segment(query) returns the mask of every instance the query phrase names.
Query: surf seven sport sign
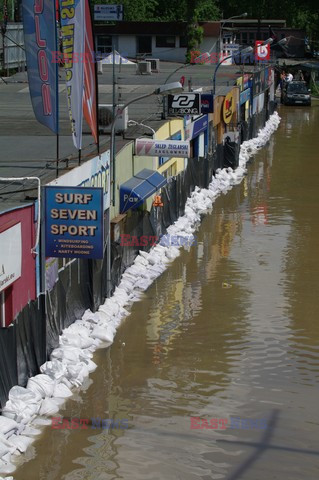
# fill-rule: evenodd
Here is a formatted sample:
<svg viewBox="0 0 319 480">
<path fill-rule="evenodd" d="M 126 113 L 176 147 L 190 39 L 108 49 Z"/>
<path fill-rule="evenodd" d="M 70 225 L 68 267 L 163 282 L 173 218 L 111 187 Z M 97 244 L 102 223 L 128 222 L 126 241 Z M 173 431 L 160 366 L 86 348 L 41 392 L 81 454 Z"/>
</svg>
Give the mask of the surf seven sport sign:
<svg viewBox="0 0 319 480">
<path fill-rule="evenodd" d="M 103 259 L 103 188 L 46 186 L 45 189 L 45 216 L 46 226 L 45 230 L 46 246 L 46 257 L 52 257 L 80 258 L 93 259 Z"/>
</svg>

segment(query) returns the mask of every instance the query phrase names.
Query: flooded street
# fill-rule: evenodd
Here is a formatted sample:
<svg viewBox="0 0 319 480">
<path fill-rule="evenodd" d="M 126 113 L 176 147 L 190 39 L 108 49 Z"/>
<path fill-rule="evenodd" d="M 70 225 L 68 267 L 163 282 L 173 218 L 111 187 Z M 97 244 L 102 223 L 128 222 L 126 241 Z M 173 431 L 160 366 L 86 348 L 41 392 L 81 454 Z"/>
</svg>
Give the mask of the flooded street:
<svg viewBox="0 0 319 480">
<path fill-rule="evenodd" d="M 15 480 L 179 480 L 211 479 L 242 480 L 314 480 L 319 478 L 319 325 L 318 321 L 319 301 L 318 275 L 319 269 L 319 225 L 318 220 L 319 180 L 319 101 L 310 108 L 285 107 L 280 109 L 281 124 L 269 143 L 250 163 L 247 177 L 224 196 L 218 198 L 211 213 L 203 217 L 197 236 L 197 245 L 182 253 L 144 294 L 143 300 L 133 305 L 131 313 L 119 329 L 113 345 L 96 353 L 94 359 L 98 366 L 85 390 L 73 396 L 58 415 L 67 418 L 97 419 L 118 419 L 125 428 L 101 429 L 91 425 L 81 430 L 54 430 L 49 426 L 29 450 L 14 476 Z M 218 429 L 190 428 L 195 425 L 206 426 L 202 420 L 191 421 L 191 416 L 209 420 L 219 419 Z"/>
</svg>

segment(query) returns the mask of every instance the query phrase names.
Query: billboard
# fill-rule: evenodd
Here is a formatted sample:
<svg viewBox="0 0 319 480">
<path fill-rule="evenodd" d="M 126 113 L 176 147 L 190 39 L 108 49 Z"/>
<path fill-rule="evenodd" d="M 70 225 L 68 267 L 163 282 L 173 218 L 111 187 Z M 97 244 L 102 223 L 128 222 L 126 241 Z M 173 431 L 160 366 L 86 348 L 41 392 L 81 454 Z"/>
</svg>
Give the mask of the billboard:
<svg viewBox="0 0 319 480">
<path fill-rule="evenodd" d="M 168 115 L 201 115 L 201 93 L 195 93 L 189 92 L 191 93 L 184 93 L 173 95 L 167 95 L 168 101 Z"/>
<path fill-rule="evenodd" d="M 71 2 L 60 0 L 61 31 L 64 59 L 64 66 L 66 74 L 67 96 L 67 101 L 72 134 L 74 146 L 80 151 L 82 147 L 82 124 L 83 120 L 82 105 L 83 98 L 84 66 L 87 62 L 87 58 L 83 62 L 84 42 L 84 5 L 82 0 L 75 0 Z M 78 58 L 81 54 L 83 58 Z"/>
<path fill-rule="evenodd" d="M 207 131 L 208 127 L 208 115 L 204 115 L 199 118 L 188 124 L 185 129 L 185 135 L 186 139 L 192 140 L 194 138 L 198 136 L 203 132 Z"/>
<path fill-rule="evenodd" d="M 69 185 L 85 187 L 103 187 L 103 207 L 106 211 L 110 206 L 110 151 L 106 151 L 99 156 L 94 157 L 93 159 L 89 160 L 82 165 L 73 169 L 69 172 L 58 178 L 50 182 L 49 185 L 56 186 L 67 186 Z"/>
<path fill-rule="evenodd" d="M 55 3 L 51 0 L 22 0 L 23 25 L 27 67 L 28 79 L 31 101 L 35 116 L 38 122 L 44 125 L 55 133 L 58 133 L 58 108 L 57 104 L 58 100 L 57 92 L 58 84 L 58 63 L 52 62 L 52 52 L 56 52 L 57 48 L 57 37 Z"/>
<path fill-rule="evenodd" d="M 45 191 L 45 257 L 83 258 L 88 259 L 99 259 L 103 258 L 103 247 L 104 243 L 103 226 L 103 188 L 61 187 L 46 186 Z"/>
<path fill-rule="evenodd" d="M 190 145 L 189 141 L 167 140 L 159 140 L 145 139 L 136 139 L 135 144 L 135 156 L 147 156 L 170 157 L 190 157 Z"/>
<path fill-rule="evenodd" d="M 1 292 L 21 277 L 22 251 L 21 222 L 0 233 L 0 292 Z"/>
<path fill-rule="evenodd" d="M 266 61 L 270 60 L 270 44 L 268 44 L 264 45 L 264 41 L 262 40 L 257 40 L 255 43 L 255 57 L 257 61 Z"/>
<path fill-rule="evenodd" d="M 201 112 L 202 114 L 213 113 L 214 111 L 214 96 L 211 94 L 201 94 Z"/>
<path fill-rule="evenodd" d="M 104 5 L 106 4 L 100 5 L 94 5 L 94 20 L 97 21 L 107 21 L 111 20 L 116 21 L 122 21 L 124 13 L 123 9 L 123 5 L 117 4 L 110 4 Z"/>
</svg>

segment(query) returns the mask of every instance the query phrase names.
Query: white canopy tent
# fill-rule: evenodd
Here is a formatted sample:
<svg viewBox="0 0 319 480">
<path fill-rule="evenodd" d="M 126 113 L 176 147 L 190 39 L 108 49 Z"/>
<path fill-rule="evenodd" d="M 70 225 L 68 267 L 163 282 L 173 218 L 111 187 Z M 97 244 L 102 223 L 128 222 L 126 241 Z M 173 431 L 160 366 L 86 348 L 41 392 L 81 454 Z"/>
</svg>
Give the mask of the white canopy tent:
<svg viewBox="0 0 319 480">
<path fill-rule="evenodd" d="M 111 53 L 107 56 L 105 58 L 101 58 L 101 61 L 103 65 L 108 64 L 112 65 L 114 63 L 117 65 L 121 65 L 119 64 L 126 65 L 135 65 L 135 63 L 122 56 L 115 50 L 114 53 L 114 60 L 113 57 L 113 53 Z"/>
</svg>

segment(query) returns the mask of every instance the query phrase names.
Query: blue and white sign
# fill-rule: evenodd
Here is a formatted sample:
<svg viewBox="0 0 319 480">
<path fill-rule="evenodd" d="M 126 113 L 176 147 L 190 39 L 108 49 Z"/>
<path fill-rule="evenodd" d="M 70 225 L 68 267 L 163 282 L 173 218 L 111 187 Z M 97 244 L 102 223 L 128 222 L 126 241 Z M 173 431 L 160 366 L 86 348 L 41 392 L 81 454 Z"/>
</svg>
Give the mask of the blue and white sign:
<svg viewBox="0 0 319 480">
<path fill-rule="evenodd" d="M 250 100 L 251 96 L 251 89 L 249 88 L 240 93 L 240 105 L 244 104 L 245 103 L 249 100 Z"/>
<path fill-rule="evenodd" d="M 71 185 L 85 187 L 103 187 L 103 198 L 104 210 L 107 210 L 110 206 L 110 152 L 109 150 L 94 158 L 89 160 L 65 174 L 50 182 L 49 185 L 58 186 L 69 186 Z"/>
<path fill-rule="evenodd" d="M 191 140 L 196 137 L 200 135 L 203 132 L 207 131 L 208 127 L 208 115 L 204 115 L 202 116 L 191 123 L 188 124 L 185 129 L 185 133 L 186 139 Z"/>
<path fill-rule="evenodd" d="M 45 253 L 46 257 L 82 258 L 90 259 L 99 259 L 103 258 L 103 188 L 60 187 L 46 186 L 45 191 Z"/>
</svg>

